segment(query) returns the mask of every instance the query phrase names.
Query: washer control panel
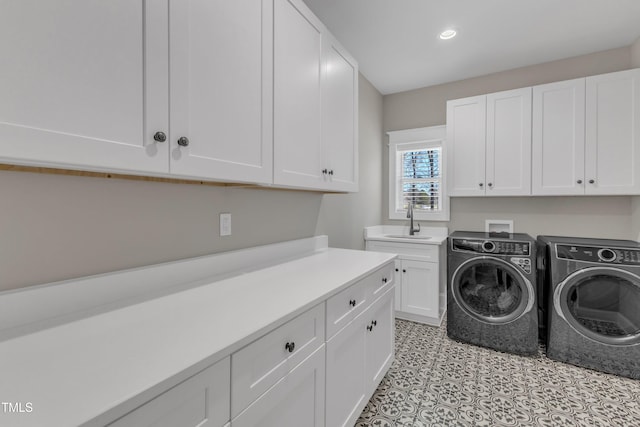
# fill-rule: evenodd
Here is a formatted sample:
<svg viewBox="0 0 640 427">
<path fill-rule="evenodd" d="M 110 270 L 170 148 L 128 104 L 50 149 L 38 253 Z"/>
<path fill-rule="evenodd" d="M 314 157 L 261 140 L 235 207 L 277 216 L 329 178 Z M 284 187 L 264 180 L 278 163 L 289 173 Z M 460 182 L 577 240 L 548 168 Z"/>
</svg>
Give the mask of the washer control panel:
<svg viewBox="0 0 640 427">
<path fill-rule="evenodd" d="M 510 262 L 514 264 L 528 274 L 530 274 L 532 270 L 532 263 L 531 258 L 514 257 L 510 257 Z"/>
<path fill-rule="evenodd" d="M 531 242 L 508 240 L 510 241 L 495 240 L 473 239 L 453 238 L 451 244 L 453 250 L 458 251 L 480 253 L 486 253 L 500 255 L 529 256 L 531 253 Z"/>
<path fill-rule="evenodd" d="M 608 247 L 582 246 L 580 245 L 556 244 L 556 254 L 557 258 L 596 263 L 600 263 L 622 265 L 635 265 L 640 266 L 640 249 Z"/>
</svg>

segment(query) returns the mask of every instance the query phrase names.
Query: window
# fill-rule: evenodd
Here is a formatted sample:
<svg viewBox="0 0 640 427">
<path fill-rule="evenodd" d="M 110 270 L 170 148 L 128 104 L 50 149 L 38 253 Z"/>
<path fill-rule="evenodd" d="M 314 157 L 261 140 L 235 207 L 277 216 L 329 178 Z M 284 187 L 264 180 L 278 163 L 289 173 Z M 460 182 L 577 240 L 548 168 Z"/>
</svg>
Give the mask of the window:
<svg viewBox="0 0 640 427">
<path fill-rule="evenodd" d="M 409 203 L 413 205 L 415 219 L 449 221 L 449 200 L 445 193 L 444 158 L 445 153 L 444 140 L 446 132 L 444 126 L 389 132 L 389 219 L 405 219 Z"/>
</svg>

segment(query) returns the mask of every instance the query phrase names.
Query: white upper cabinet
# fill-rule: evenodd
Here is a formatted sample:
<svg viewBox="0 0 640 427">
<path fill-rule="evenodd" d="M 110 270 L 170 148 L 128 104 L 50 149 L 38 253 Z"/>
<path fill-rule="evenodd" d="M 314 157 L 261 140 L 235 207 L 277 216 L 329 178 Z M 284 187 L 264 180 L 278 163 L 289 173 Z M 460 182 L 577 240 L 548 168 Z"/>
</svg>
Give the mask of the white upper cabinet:
<svg viewBox="0 0 640 427">
<path fill-rule="evenodd" d="M 640 194 L 640 68 L 625 71 L 595 76 L 586 78 L 586 109 L 585 176 L 586 194 Z"/>
<path fill-rule="evenodd" d="M 344 51 L 313 13 L 300 0 L 275 0 L 274 11 L 274 184 L 294 187 L 336 191 L 357 191 L 358 159 L 357 136 L 357 116 L 358 70 L 356 62 Z"/>
<path fill-rule="evenodd" d="M 533 112 L 533 195 L 595 195 L 640 194 L 640 69 L 634 69 L 534 87 Z"/>
<path fill-rule="evenodd" d="M 322 24 L 301 3 L 293 3 L 288 0 L 275 0 L 274 9 L 274 183 L 296 185 L 304 187 L 317 188 L 321 186 L 323 177 L 321 137 L 321 86 Z"/>
<path fill-rule="evenodd" d="M 585 122 L 585 78 L 552 83 L 533 87 L 532 168 L 532 194 L 537 195 L 575 195 L 584 194 L 585 188 L 584 162 Z"/>
<path fill-rule="evenodd" d="M 323 73 L 322 84 L 322 139 L 324 155 L 324 160 L 323 164 L 328 170 L 325 176 L 329 184 L 328 188 L 341 191 L 358 191 L 358 74 L 356 61 L 326 32 L 324 38 L 324 58 L 322 66 Z"/>
<path fill-rule="evenodd" d="M 245 182 L 270 183 L 272 178 L 272 18 L 272 1 L 237 0 L 225 2 L 175 0 L 170 2 L 170 95 L 170 152 L 171 156 L 170 173 L 179 175 Z"/>
<path fill-rule="evenodd" d="M 28 0 L 10 2 L 0 17 L 0 43 L 3 53 L 3 78 L 0 82 L 0 160 L 12 163 L 145 174 L 174 175 L 228 181 L 272 183 L 272 7 L 270 1 L 237 0 L 232 2 L 188 1 L 82 1 L 78 0 L 45 2 Z"/>
<path fill-rule="evenodd" d="M 485 176 L 486 119 L 486 95 L 447 101 L 447 156 L 449 196 L 479 196 L 484 195 Z"/>
<path fill-rule="evenodd" d="M 449 101 L 447 103 L 447 139 L 449 196 L 483 196 L 529 195 L 531 191 L 531 87 Z"/>
<path fill-rule="evenodd" d="M 520 195 L 529 195 L 531 191 L 531 88 L 524 88 L 491 94 L 487 95 L 487 126 L 485 188 L 485 194 L 489 196 Z"/>
<path fill-rule="evenodd" d="M 263 184 L 331 191 L 357 191 L 358 181 L 358 65 L 300 0 L 239 0 L 224 2 L 200 0 L 113 0 L 23 1 L 11 0 L 3 3 L 0 19 L 1 70 L 0 97 L 0 162 L 13 164 Z"/>
<path fill-rule="evenodd" d="M 168 133 L 168 52 L 167 1 L 117 0 L 110 1 L 88 0 L 50 1 L 30 0 L 3 1 L 0 16 L 0 67 L 2 75 L 0 84 L 0 162 L 69 168 L 154 173 L 167 173 L 169 169 L 167 142 L 154 142 L 155 132 Z"/>
</svg>

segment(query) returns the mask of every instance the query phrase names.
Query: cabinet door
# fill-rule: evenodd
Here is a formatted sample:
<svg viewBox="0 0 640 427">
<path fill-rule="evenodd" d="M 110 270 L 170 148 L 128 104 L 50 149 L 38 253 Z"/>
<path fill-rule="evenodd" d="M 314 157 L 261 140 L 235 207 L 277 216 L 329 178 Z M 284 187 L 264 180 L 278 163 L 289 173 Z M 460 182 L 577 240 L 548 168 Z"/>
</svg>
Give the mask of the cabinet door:
<svg viewBox="0 0 640 427">
<path fill-rule="evenodd" d="M 486 95 L 449 101 L 447 103 L 447 154 L 448 176 L 447 180 L 450 196 L 476 196 L 485 194 L 485 153 L 486 131 Z"/>
<path fill-rule="evenodd" d="M 47 1 L 33 0 L 12 0 L 3 2 L 0 17 L 0 49 L 2 53 L 0 87 L 0 161 L 20 164 L 53 166 L 73 169 L 168 173 L 168 143 L 155 143 L 153 136 L 157 131 L 168 132 L 168 28 L 167 1 L 117 0 L 110 1 L 90 0 Z"/>
<path fill-rule="evenodd" d="M 337 191 L 358 191 L 358 69 L 355 61 L 328 33 L 323 34 L 324 54 L 322 68 L 323 72 L 322 81 L 322 141 L 324 156 L 323 168 L 327 167 L 328 173 L 324 175 L 328 184 L 326 188 Z"/>
<path fill-rule="evenodd" d="M 636 69 L 586 78 L 586 162 L 585 166 L 586 194 L 640 194 L 640 69 Z"/>
<path fill-rule="evenodd" d="M 325 427 L 325 350 L 324 345 L 295 368 L 243 412 L 232 420 L 231 427 L 282 427 L 286 426 L 315 427 Z"/>
<path fill-rule="evenodd" d="M 402 261 L 397 258 L 394 262 L 395 273 L 394 280 L 394 287 L 395 297 L 394 308 L 397 312 L 402 310 L 402 280 L 403 276 L 402 271 Z"/>
<path fill-rule="evenodd" d="M 171 174 L 226 180 L 270 183 L 272 178 L 272 34 L 272 3 L 268 1 L 238 0 L 226 2 L 201 0 L 171 0 L 170 57 L 171 81 Z M 188 138 L 188 146 L 180 146 L 177 140 L 182 137 Z"/>
<path fill-rule="evenodd" d="M 533 87 L 532 128 L 532 195 L 571 195 L 584 194 L 585 182 L 584 170 L 585 122 L 585 78 L 553 83 Z"/>
<path fill-rule="evenodd" d="M 420 261 L 402 260 L 402 311 L 408 313 L 435 318 L 438 318 L 439 314 L 438 308 L 439 300 L 438 264 Z"/>
<path fill-rule="evenodd" d="M 322 162 L 321 125 L 321 79 L 322 37 L 323 27 L 320 22 L 300 0 L 275 0 L 274 5 L 274 183 L 296 187 L 319 188 L 324 187 Z"/>
<path fill-rule="evenodd" d="M 491 196 L 516 195 L 531 195 L 531 87 L 495 93 L 487 95 L 486 178 L 486 195 Z"/>
<path fill-rule="evenodd" d="M 353 321 L 345 328 L 327 342 L 326 347 L 326 364 L 327 368 L 326 375 L 326 420 L 327 426 L 353 426 L 366 402 L 365 385 L 367 378 L 364 361 L 365 357 L 365 323 L 369 318 L 367 311 Z"/>
<path fill-rule="evenodd" d="M 366 315 L 367 325 L 365 343 L 366 348 L 365 355 L 366 377 L 365 390 L 366 396 L 371 395 L 375 390 L 390 366 L 394 357 L 394 347 L 395 321 L 393 305 L 393 292 L 389 291 L 383 296 L 367 311 Z"/>
<path fill-rule="evenodd" d="M 176 426 L 187 427 L 220 427 L 229 420 L 230 396 L 229 398 L 230 383 L 229 379 L 230 365 L 229 357 L 228 357 L 183 382 L 126 415 L 113 423 L 109 424 L 110 427 L 142 427 L 146 426 L 163 427 L 172 427 Z"/>
</svg>

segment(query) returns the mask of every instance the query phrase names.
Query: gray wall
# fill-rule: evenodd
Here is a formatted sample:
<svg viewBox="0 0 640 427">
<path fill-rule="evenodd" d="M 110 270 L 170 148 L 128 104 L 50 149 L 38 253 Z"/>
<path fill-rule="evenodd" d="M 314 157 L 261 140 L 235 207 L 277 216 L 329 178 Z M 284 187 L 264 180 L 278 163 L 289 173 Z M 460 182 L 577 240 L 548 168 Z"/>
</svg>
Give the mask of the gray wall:
<svg viewBox="0 0 640 427">
<path fill-rule="evenodd" d="M 313 236 L 322 199 L 319 193 L 192 185 L 113 179 L 0 171 L 0 193 L 3 199 L 0 214 L 0 290 L 10 289 L 120 269 L 299 238 Z M 221 212 L 232 212 L 232 236 L 219 237 L 219 216 Z"/>
<path fill-rule="evenodd" d="M 640 67 L 640 38 L 638 38 L 635 42 L 630 48 L 631 52 L 631 65 L 634 69 Z"/>
<path fill-rule="evenodd" d="M 640 219 L 636 219 L 640 213 L 640 197 L 619 197 L 532 197 L 484 198 L 451 198 L 451 221 L 428 224 L 448 226 L 450 231 L 459 230 L 484 231 L 485 219 L 513 219 L 515 232 L 525 232 L 532 235 L 547 234 L 618 238 L 636 238 L 635 228 L 640 229 Z M 384 96 L 384 131 L 446 124 L 446 100 L 488 93 L 632 68 L 632 47 L 626 47 L 512 70 L 475 78 Z M 388 184 L 384 180 L 382 207 L 384 224 L 401 224 L 404 222 L 388 220 Z M 385 144 L 383 151 L 384 177 L 387 173 L 388 151 Z"/>
<path fill-rule="evenodd" d="M 357 249 L 364 249 L 363 227 L 381 224 L 382 216 L 381 208 L 382 204 L 382 180 L 381 176 L 383 135 L 382 126 L 383 97 L 361 74 L 359 84 L 359 192 L 351 194 L 330 194 L 324 195 L 319 215 L 316 234 L 327 234 L 329 238 L 329 244 L 333 247 Z"/>
</svg>

